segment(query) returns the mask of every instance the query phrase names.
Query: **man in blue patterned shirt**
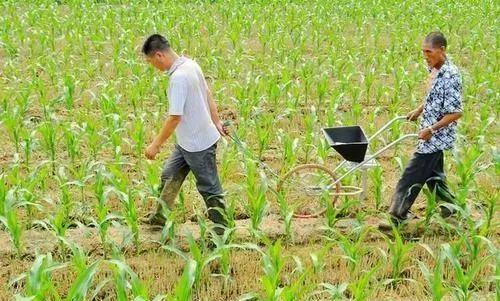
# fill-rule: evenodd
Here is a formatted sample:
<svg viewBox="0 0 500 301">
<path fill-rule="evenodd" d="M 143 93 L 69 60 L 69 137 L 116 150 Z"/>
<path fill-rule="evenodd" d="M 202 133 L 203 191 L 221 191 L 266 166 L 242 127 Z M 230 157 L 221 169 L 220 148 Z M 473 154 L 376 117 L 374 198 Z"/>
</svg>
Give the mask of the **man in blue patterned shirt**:
<svg viewBox="0 0 500 301">
<path fill-rule="evenodd" d="M 443 151 L 453 148 L 456 133 L 457 121 L 462 115 L 461 78 L 459 70 L 446 56 L 447 41 L 441 32 L 432 32 L 426 36 L 423 46 L 423 54 L 428 65 L 429 69 L 428 93 L 424 103 L 408 114 L 408 119 L 414 121 L 422 114 L 422 119 L 420 124 L 419 143 L 413 157 L 404 171 L 402 176 L 398 183 L 392 199 L 389 211 L 392 221 L 397 224 L 407 219 L 408 212 L 415 200 L 423 185 L 427 184 L 430 190 L 435 193 L 438 200 L 454 204 L 454 197 L 447 187 L 443 166 Z M 441 214 L 444 218 L 454 213 L 451 206 L 441 206 Z"/>
</svg>

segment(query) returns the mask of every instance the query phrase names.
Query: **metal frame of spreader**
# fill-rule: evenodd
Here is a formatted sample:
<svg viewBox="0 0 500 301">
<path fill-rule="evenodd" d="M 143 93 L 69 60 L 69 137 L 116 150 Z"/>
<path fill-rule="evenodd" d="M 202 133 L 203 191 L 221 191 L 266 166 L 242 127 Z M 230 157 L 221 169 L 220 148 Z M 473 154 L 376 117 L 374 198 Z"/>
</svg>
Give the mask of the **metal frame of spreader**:
<svg viewBox="0 0 500 301">
<path fill-rule="evenodd" d="M 406 134 L 400 137 L 369 156 L 366 156 L 362 162 L 353 162 L 344 159 L 333 171 L 335 173 L 341 169 L 345 164 L 348 168 L 347 171 L 336 179 L 336 180 L 327 187 L 327 189 L 331 189 L 343 179 L 358 170 L 362 170 L 361 187 L 353 186 L 341 186 L 344 192 L 334 193 L 334 195 L 351 196 L 359 194 L 361 199 L 365 199 L 365 194 L 367 182 L 367 170 L 374 167 L 379 166 L 375 159 L 381 154 L 395 145 L 406 139 L 419 137 L 415 134 L 411 134 Z M 370 137 L 365 137 L 368 143 L 391 127 L 396 121 L 403 120 L 407 120 L 407 116 L 397 116 L 391 120 Z M 326 132 L 327 128 L 323 128 L 322 131 L 332 147 L 335 146 L 330 142 L 333 142 Z"/>
</svg>

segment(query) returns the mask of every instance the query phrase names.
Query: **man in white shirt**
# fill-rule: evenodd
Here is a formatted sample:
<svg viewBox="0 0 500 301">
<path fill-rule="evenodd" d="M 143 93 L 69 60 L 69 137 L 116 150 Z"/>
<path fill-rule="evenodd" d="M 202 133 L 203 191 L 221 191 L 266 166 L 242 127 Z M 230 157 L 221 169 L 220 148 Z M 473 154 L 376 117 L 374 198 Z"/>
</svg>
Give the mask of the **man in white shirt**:
<svg viewBox="0 0 500 301">
<path fill-rule="evenodd" d="M 209 218 L 215 223 L 215 231 L 219 234 L 223 233 L 226 223 L 223 213 L 225 209 L 223 198 L 223 192 L 218 175 L 216 164 L 216 145 L 221 136 L 227 134 L 225 129 L 217 114 L 217 108 L 200 67 L 195 61 L 177 54 L 170 46 L 169 42 L 162 36 L 156 33 L 147 38 L 143 46 L 142 51 L 147 61 L 162 72 L 166 72 L 170 77 L 168 92 L 169 104 L 169 115 L 164 123 L 162 128 L 151 144 L 145 149 L 145 156 L 152 161 L 159 152 L 162 145 L 175 131 L 177 143 L 173 152 L 167 160 L 161 175 L 160 197 L 157 210 L 144 221 L 149 224 L 164 225 L 166 220 L 161 207 L 165 206 L 171 211 L 177 195 L 183 182 L 190 171 L 194 174 L 198 191 L 202 196 L 207 206 Z"/>
</svg>

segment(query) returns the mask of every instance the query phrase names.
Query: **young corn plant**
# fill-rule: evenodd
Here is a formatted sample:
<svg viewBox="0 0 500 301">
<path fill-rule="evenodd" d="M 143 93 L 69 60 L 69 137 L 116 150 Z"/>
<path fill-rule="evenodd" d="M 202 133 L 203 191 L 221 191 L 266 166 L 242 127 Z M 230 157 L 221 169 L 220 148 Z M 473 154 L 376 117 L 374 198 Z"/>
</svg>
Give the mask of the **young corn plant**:
<svg viewBox="0 0 500 301">
<path fill-rule="evenodd" d="M 3 208 L 0 210 L 4 213 L 0 217 L 0 224 L 6 229 L 9 234 L 10 239 L 12 243 L 17 256 L 21 256 L 23 250 L 22 241 L 22 236 L 24 229 L 24 222 L 19 218 L 17 210 L 28 205 L 37 205 L 24 200 L 20 196 L 20 192 L 17 187 L 13 187 L 8 190 L 0 195 L 4 199 L 0 199 L 3 204 Z"/>
<path fill-rule="evenodd" d="M 439 301 L 443 299 L 447 293 L 448 289 L 446 288 L 444 283 L 443 276 L 444 256 L 442 251 L 436 255 L 431 248 L 427 245 L 422 244 L 421 246 L 430 254 L 435 263 L 434 268 L 430 269 L 426 262 L 418 260 L 418 264 L 421 271 L 427 283 L 429 293 L 432 297 L 432 301 Z"/>
<path fill-rule="evenodd" d="M 166 208 L 162 208 L 163 215 L 165 216 L 167 221 L 163 227 L 160 238 L 160 245 L 164 245 L 168 242 L 171 246 L 175 247 L 177 243 L 176 228 L 176 220 L 175 216 L 174 211 L 169 210 Z"/>
<path fill-rule="evenodd" d="M 69 110 L 73 109 L 74 105 L 74 99 L 75 87 L 78 83 L 73 76 L 67 75 L 66 74 L 63 78 L 64 89 L 64 93 L 62 97 L 65 105 L 68 110 Z"/>
<path fill-rule="evenodd" d="M 173 253 L 178 255 L 186 261 L 186 264 L 192 260 L 196 263 L 196 269 L 194 275 L 194 279 L 193 283 L 194 287 L 200 287 L 204 269 L 212 262 L 220 258 L 221 254 L 215 251 L 209 252 L 203 252 L 203 251 L 193 238 L 192 235 L 188 237 L 189 248 L 189 252 L 186 253 L 173 246 L 167 245 L 163 246 L 162 248 Z"/>
<path fill-rule="evenodd" d="M 256 236 L 260 236 L 260 225 L 266 213 L 269 206 L 266 196 L 267 188 L 267 181 L 264 174 L 259 174 L 253 161 L 247 161 L 245 166 L 246 168 L 246 191 L 248 202 L 246 205 L 246 209 L 250 216 L 251 222 L 251 232 Z"/>
<path fill-rule="evenodd" d="M 57 129 L 55 125 L 51 122 L 44 122 L 39 126 L 38 130 L 41 136 L 42 145 L 48 157 L 52 164 L 52 170 L 55 175 L 56 169 L 56 159 L 57 137 Z"/>
<path fill-rule="evenodd" d="M 4 216 L 6 212 L 7 202 L 8 187 L 6 182 L 6 178 L 7 178 L 5 174 L 0 174 L 0 216 Z"/>
<path fill-rule="evenodd" d="M 306 284 L 305 281 L 310 275 L 310 271 L 302 274 L 292 283 L 284 287 L 281 293 L 281 300 L 286 301 L 302 300 L 306 299 L 309 294 L 311 290 L 311 285 Z"/>
<path fill-rule="evenodd" d="M 391 260 L 391 279 L 388 279 L 385 283 L 389 284 L 390 283 L 394 284 L 403 280 L 409 281 L 409 278 L 405 277 L 401 278 L 405 271 L 405 268 L 408 269 L 407 264 L 410 260 L 409 254 L 415 245 L 412 243 L 404 241 L 402 236 L 397 228 L 393 227 L 392 231 L 393 235 L 393 240 L 386 237 L 386 242 L 388 246 Z"/>
<path fill-rule="evenodd" d="M 285 134 L 281 131 L 279 131 L 278 139 L 283 145 L 283 152 L 282 156 L 283 158 L 284 164 L 283 168 L 285 168 L 285 170 L 289 170 L 296 162 L 297 160 L 297 152 L 299 140 L 298 138 L 292 139 L 289 135 Z"/>
<path fill-rule="evenodd" d="M 139 219 L 136 205 L 135 201 L 135 197 L 136 191 L 134 191 L 129 182 L 128 178 L 124 175 L 119 167 L 114 167 L 113 165 L 110 169 L 109 179 L 112 185 L 110 186 L 109 191 L 110 193 L 112 191 L 120 201 L 122 206 L 122 216 L 125 221 L 129 227 L 132 240 L 137 251 L 139 251 L 140 247 L 139 240 Z"/>
<path fill-rule="evenodd" d="M 293 236 L 294 232 L 292 230 L 292 221 L 294 212 L 294 208 L 291 208 L 282 193 L 278 192 L 275 193 L 279 206 L 280 215 L 284 222 L 284 229 L 285 235 L 288 241 L 293 241 L 294 237 Z"/>
<path fill-rule="evenodd" d="M 17 285 L 19 282 L 24 281 L 23 292 L 15 295 L 16 300 L 31 300 L 35 301 L 56 300 L 63 300 L 57 291 L 55 282 L 52 276 L 52 272 L 66 268 L 69 264 L 65 263 L 60 263 L 54 260 L 51 254 L 47 253 L 48 254 L 37 255 L 29 272 L 21 274 L 10 282 L 10 286 Z"/>
<path fill-rule="evenodd" d="M 312 268 L 313 273 L 317 275 L 321 273 L 324 269 L 326 265 L 326 257 L 327 255 L 330 251 L 333 245 L 333 243 L 329 243 L 320 250 L 319 251 L 310 253 L 310 256 L 312 264 L 313 270 Z"/>
<path fill-rule="evenodd" d="M 262 158 L 263 152 L 268 149 L 269 140 L 272 130 L 271 132 L 272 123 L 274 119 L 259 117 L 255 122 L 255 132 L 257 136 L 258 146 L 258 153 L 257 151 L 258 158 Z"/>
<path fill-rule="evenodd" d="M 20 153 L 20 145 L 22 125 L 22 120 L 23 118 L 17 107 L 11 111 L 10 109 L 10 114 L 6 114 L 2 116 L 1 123 L 7 130 L 10 137 L 14 143 L 16 153 Z"/>
<path fill-rule="evenodd" d="M 359 204 L 359 200 L 348 200 L 344 202 L 337 207 L 331 202 L 331 196 L 328 191 L 325 191 L 325 204 L 326 208 L 325 215 L 325 223 L 321 228 L 327 232 L 326 235 L 332 239 L 334 239 L 336 234 L 338 233 L 338 229 L 335 228 L 336 223 L 340 220 L 341 217 L 346 215 L 350 208 L 354 208 Z"/>
<path fill-rule="evenodd" d="M 354 278 L 353 280 L 349 282 L 348 287 L 349 292 L 353 300 L 360 300 L 358 301 L 370 300 L 373 293 L 378 284 L 374 276 L 380 269 L 383 264 L 379 263 L 378 264 L 362 272 L 359 276 Z"/>
<path fill-rule="evenodd" d="M 359 268 L 361 260 L 368 251 L 367 247 L 365 245 L 365 237 L 369 234 L 370 230 L 369 228 L 363 228 L 357 233 L 353 232 L 349 237 L 342 234 L 338 231 L 335 238 L 326 238 L 334 242 L 335 242 L 344 254 L 340 257 L 347 260 L 347 264 L 349 272 L 352 273 L 356 271 Z M 355 237 L 351 238 L 351 235 Z"/>
<path fill-rule="evenodd" d="M 374 190 L 375 208 L 377 211 L 380 210 L 380 207 L 383 201 L 383 197 L 385 189 L 385 186 L 383 182 L 383 171 L 381 167 L 380 166 L 376 166 L 370 174 L 371 176 L 371 180 L 373 184 Z"/>
<path fill-rule="evenodd" d="M 485 204 L 485 208 L 483 209 L 485 212 L 485 221 L 482 226 L 481 233 L 486 236 L 496 229 L 498 229 L 499 221 L 494 218 L 495 214 L 497 211 L 497 201 L 500 197 L 500 193 L 496 192 L 490 193 L 485 192 L 481 192 L 480 195 L 483 200 L 484 200 Z"/>
<path fill-rule="evenodd" d="M 262 254 L 262 262 L 264 274 L 260 279 L 263 285 L 264 293 L 263 300 L 270 301 L 278 301 L 283 291 L 282 287 L 283 285 L 281 282 L 281 274 L 284 267 L 285 263 L 284 259 L 282 255 L 282 250 L 281 241 L 279 240 L 273 244 L 267 246 L 268 250 Z"/>
<path fill-rule="evenodd" d="M 68 212 L 64 205 L 60 205 L 62 206 L 57 206 L 56 212 L 46 219 L 44 220 L 39 220 L 34 222 L 35 225 L 38 225 L 54 234 L 59 243 L 60 251 L 64 253 L 65 249 L 64 239 L 66 238 L 66 232 L 70 225 L 68 214 Z"/>
<path fill-rule="evenodd" d="M 136 119 L 133 123 L 133 130 L 131 136 L 134 143 L 134 147 L 135 153 L 140 163 L 142 160 L 143 156 L 143 152 L 146 141 L 146 134 L 144 126 L 144 116 L 140 116 L 140 117 Z"/>
<path fill-rule="evenodd" d="M 30 169 L 31 158 L 33 151 L 33 150 L 36 145 L 36 131 L 30 131 L 26 129 L 21 132 L 21 138 L 22 140 L 21 145 L 23 150 L 25 162 L 24 162 L 26 167 L 29 172 Z"/>
<path fill-rule="evenodd" d="M 474 189 L 474 185 L 477 174 L 487 168 L 488 168 L 488 165 L 484 166 L 480 166 L 480 160 L 484 153 L 480 146 L 474 144 L 467 147 L 467 151 L 462 151 L 460 155 L 461 159 L 458 161 L 456 173 L 459 179 L 459 188 L 457 192 L 456 199 L 458 203 L 461 208 L 465 209 L 469 195 Z"/>
<path fill-rule="evenodd" d="M 94 123 L 94 121 L 89 117 L 85 117 L 89 119 L 85 121 L 82 126 L 85 135 L 87 140 L 85 144 L 90 148 L 90 153 L 93 160 L 96 161 L 98 160 L 98 155 L 103 146 L 103 144 L 101 140 L 101 134 L 98 130 L 98 125 Z"/>
<path fill-rule="evenodd" d="M 304 121 L 305 125 L 304 146 L 305 159 L 305 163 L 309 162 L 310 156 L 310 154 L 314 146 L 315 130 L 315 126 L 318 119 L 316 109 L 313 105 L 310 109 L 310 114 L 305 117 Z"/>
<path fill-rule="evenodd" d="M 460 260 L 461 250 L 461 243 L 453 245 L 447 244 L 442 245 L 444 256 L 452 266 L 455 278 L 455 282 L 451 287 L 452 290 L 456 299 L 462 301 L 467 301 L 472 299 L 473 295 L 473 291 L 474 281 L 480 271 L 486 263 L 490 260 L 490 256 L 485 256 L 469 262 L 469 263 L 464 266 Z"/>
<path fill-rule="evenodd" d="M 64 138 L 66 149 L 72 165 L 74 166 L 77 159 L 80 155 L 79 143 L 80 141 L 80 129 L 76 125 L 72 123 L 70 127 L 66 127 L 64 130 Z"/>
<path fill-rule="evenodd" d="M 159 193 L 158 190 L 159 186 L 160 170 L 159 170 L 157 165 L 146 162 L 143 166 L 144 168 L 145 166 L 144 184 L 146 185 L 148 194 L 152 196 L 157 197 Z"/>
<path fill-rule="evenodd" d="M 321 295 L 327 295 L 329 298 L 329 300 L 348 300 L 346 296 L 346 292 L 348 287 L 348 283 L 343 282 L 345 283 L 334 284 L 328 283 L 320 283 L 319 287 L 323 288 L 321 290 L 317 290 L 314 294 Z"/>
<path fill-rule="evenodd" d="M 70 287 L 66 296 L 63 300 L 66 301 L 82 301 L 87 300 L 87 296 L 91 290 L 93 278 L 98 271 L 98 269 L 102 261 L 98 260 L 85 267 L 83 270 L 79 271 L 75 280 Z M 95 290 L 93 294 L 94 296 L 97 295 L 98 291 L 102 287 L 98 286 Z"/>
<path fill-rule="evenodd" d="M 430 189 L 424 188 L 423 191 L 426 197 L 427 203 L 426 201 L 425 216 L 424 221 L 425 229 L 426 231 L 430 230 L 430 224 L 434 215 L 439 208 L 437 196 L 435 190 L 433 191 L 428 190 Z M 432 179 L 434 178 L 432 178 L 428 180 L 442 180 L 439 178 Z"/>
<path fill-rule="evenodd" d="M 115 191 L 122 204 L 123 208 L 123 215 L 124 219 L 129 227 L 131 231 L 133 242 L 137 251 L 141 250 L 140 249 L 139 232 L 139 222 L 138 224 L 139 219 L 135 202 L 134 198 L 135 198 L 133 189 L 128 189 L 127 192 Z"/>
<path fill-rule="evenodd" d="M 108 142 L 112 147 L 112 151 L 115 162 L 121 162 L 122 145 L 121 147 L 123 141 L 128 141 L 123 139 L 123 135 L 122 132 L 126 131 L 123 127 L 121 117 L 119 114 L 113 114 L 106 116 L 107 123 L 107 127 L 108 135 L 107 133 Z"/>
<path fill-rule="evenodd" d="M 176 286 L 172 295 L 166 296 L 166 300 L 171 301 L 188 301 L 192 300 L 193 288 L 196 282 L 196 275 L 199 268 L 197 263 L 194 259 L 189 259 L 185 264 L 183 273 L 179 281 Z"/>
<path fill-rule="evenodd" d="M 224 288 L 228 287 L 228 283 L 231 278 L 232 269 L 231 264 L 231 257 L 230 259 L 231 252 L 231 248 L 235 247 L 229 244 L 231 237 L 234 231 L 234 228 L 225 230 L 224 235 L 219 235 L 210 229 L 211 238 L 211 242 L 215 245 L 214 252 L 219 255 L 218 261 L 220 265 L 220 274 L 212 274 L 215 276 L 221 276 L 224 280 Z"/>
<path fill-rule="evenodd" d="M 140 301 L 144 301 L 149 300 L 149 296 L 148 292 L 146 288 L 135 272 L 126 264 L 126 262 L 118 258 L 110 260 L 106 262 L 110 264 L 113 271 L 114 277 L 114 282 L 116 289 L 116 300 L 120 301 L 135 300 Z"/>
<path fill-rule="evenodd" d="M 94 184 L 94 194 L 97 201 L 94 206 L 95 220 L 94 218 L 92 224 L 97 228 L 99 235 L 105 254 L 106 255 L 110 245 L 107 235 L 108 230 L 112 222 L 116 220 L 120 220 L 122 218 L 117 215 L 112 213 L 108 205 L 109 194 L 113 191 L 110 187 L 106 186 L 105 178 L 106 180 L 105 172 L 100 170 L 96 172 Z"/>
</svg>

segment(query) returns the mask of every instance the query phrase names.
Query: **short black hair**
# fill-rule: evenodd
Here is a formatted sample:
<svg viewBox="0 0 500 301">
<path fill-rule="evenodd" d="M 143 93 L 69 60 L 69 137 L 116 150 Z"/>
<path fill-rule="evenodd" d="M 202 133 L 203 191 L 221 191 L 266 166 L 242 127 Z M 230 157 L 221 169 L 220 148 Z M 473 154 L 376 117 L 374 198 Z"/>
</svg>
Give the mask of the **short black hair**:
<svg viewBox="0 0 500 301">
<path fill-rule="evenodd" d="M 170 44 L 168 40 L 166 38 L 159 34 L 154 34 L 150 36 L 149 36 L 144 43 L 142 49 L 142 53 L 146 55 L 149 55 L 154 53 L 154 52 L 167 50 L 170 48 Z"/>
<path fill-rule="evenodd" d="M 433 48 L 446 48 L 447 46 L 447 41 L 443 33 L 439 32 L 440 31 L 436 31 L 428 34 L 425 39 L 425 42 L 430 42 Z"/>
</svg>

